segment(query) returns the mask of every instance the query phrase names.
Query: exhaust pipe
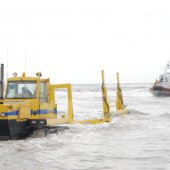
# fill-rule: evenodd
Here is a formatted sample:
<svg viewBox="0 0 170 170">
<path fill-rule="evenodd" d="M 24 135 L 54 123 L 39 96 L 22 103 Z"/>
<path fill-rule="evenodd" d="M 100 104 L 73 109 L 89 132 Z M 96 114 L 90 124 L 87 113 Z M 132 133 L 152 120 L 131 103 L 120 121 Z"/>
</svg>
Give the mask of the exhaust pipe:
<svg viewBox="0 0 170 170">
<path fill-rule="evenodd" d="M 4 64 L 1 64 L 0 67 L 0 99 L 3 99 L 4 83 Z"/>
</svg>

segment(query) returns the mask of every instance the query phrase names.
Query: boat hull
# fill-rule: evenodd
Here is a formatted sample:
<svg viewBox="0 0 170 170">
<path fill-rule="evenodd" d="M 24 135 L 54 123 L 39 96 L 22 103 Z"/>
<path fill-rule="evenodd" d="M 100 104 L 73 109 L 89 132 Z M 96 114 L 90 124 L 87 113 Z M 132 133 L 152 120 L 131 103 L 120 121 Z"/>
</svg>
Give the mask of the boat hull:
<svg viewBox="0 0 170 170">
<path fill-rule="evenodd" d="M 170 89 L 164 88 L 160 86 L 158 87 L 153 87 L 148 90 L 155 96 L 160 97 L 170 97 Z"/>
</svg>

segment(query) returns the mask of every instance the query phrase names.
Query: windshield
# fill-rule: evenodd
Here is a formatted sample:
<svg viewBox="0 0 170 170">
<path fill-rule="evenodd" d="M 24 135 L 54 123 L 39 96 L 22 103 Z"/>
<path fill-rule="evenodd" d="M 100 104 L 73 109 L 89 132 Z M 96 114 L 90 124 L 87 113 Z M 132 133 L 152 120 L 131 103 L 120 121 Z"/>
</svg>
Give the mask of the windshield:
<svg viewBox="0 0 170 170">
<path fill-rule="evenodd" d="M 8 82 L 7 89 L 7 91 L 6 98 L 10 99 L 13 98 L 35 98 L 36 96 L 36 88 L 37 82 L 35 81 L 10 81 L 12 82 Z"/>
</svg>

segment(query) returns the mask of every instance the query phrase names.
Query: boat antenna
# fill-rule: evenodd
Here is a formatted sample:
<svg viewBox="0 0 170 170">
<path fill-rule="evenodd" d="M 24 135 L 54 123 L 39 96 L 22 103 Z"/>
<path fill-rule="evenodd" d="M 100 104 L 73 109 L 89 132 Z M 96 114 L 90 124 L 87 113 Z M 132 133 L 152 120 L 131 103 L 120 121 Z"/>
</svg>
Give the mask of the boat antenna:
<svg viewBox="0 0 170 170">
<path fill-rule="evenodd" d="M 168 62 L 165 69 L 165 74 L 169 68 L 170 70 L 170 62 L 168 60 Z"/>
</svg>

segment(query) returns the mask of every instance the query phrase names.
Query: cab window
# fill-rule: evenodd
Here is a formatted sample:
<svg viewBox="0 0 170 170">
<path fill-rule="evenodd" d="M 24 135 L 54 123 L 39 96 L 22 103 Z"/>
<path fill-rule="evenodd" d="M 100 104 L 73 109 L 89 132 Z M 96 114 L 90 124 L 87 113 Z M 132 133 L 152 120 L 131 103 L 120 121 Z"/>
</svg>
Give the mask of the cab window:
<svg viewBox="0 0 170 170">
<path fill-rule="evenodd" d="M 13 98 L 35 98 L 36 96 L 36 90 L 37 82 L 35 81 L 10 81 L 12 82 L 8 82 L 6 94 L 6 98 L 10 99 Z"/>
<path fill-rule="evenodd" d="M 41 103 L 45 103 L 48 102 L 48 84 L 44 82 L 41 82 L 40 85 L 40 101 Z"/>
</svg>

